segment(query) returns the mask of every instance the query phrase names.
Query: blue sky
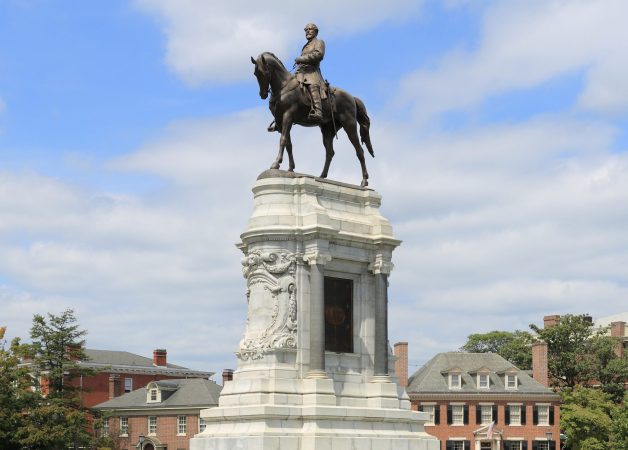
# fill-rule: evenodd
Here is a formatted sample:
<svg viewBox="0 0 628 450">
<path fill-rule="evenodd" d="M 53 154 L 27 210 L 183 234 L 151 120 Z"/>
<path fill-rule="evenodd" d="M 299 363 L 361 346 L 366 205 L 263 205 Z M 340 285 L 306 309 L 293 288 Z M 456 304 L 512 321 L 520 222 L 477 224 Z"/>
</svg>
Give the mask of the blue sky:
<svg viewBox="0 0 628 450">
<path fill-rule="evenodd" d="M 589 313 L 598 318 L 626 310 L 628 292 L 628 63 L 626 55 L 628 4 L 619 0 L 470 1 L 464 0 L 323 1 L 317 9 L 287 2 L 120 0 L 104 2 L 0 0 L 0 324 L 8 326 L 9 336 L 27 336 L 32 314 L 74 308 L 93 348 L 126 350 L 147 355 L 155 348 L 166 347 L 173 362 L 215 372 L 236 365 L 233 352 L 241 336 L 245 311 L 244 286 L 236 243 L 251 210 L 251 187 L 257 175 L 273 163 L 278 137 L 264 132 L 271 119 L 253 76 L 250 56 L 272 50 L 290 67 L 304 42 L 303 25 L 315 21 L 327 46 L 322 75 L 364 100 L 371 117 L 376 158 L 367 160 L 373 188 L 383 195 L 383 211 L 404 243 L 394 254 L 396 268 L 391 278 L 390 339 L 409 341 L 411 364 L 421 364 L 437 352 L 457 349 L 471 332 L 523 329 L 551 313 Z M 294 129 L 296 170 L 318 175 L 324 160 L 318 130 Z M 329 177 L 354 184 L 360 182 L 357 162 L 346 138 L 340 135 Z"/>
</svg>

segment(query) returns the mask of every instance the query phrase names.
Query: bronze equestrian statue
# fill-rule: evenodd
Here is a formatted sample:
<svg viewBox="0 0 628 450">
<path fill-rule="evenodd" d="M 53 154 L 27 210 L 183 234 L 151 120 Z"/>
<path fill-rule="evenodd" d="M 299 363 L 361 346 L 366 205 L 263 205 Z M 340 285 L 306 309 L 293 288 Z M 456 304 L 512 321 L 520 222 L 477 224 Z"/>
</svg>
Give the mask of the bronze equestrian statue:
<svg viewBox="0 0 628 450">
<path fill-rule="evenodd" d="M 322 82 L 320 74 L 320 63 L 324 55 L 324 42 L 317 39 L 318 29 L 315 24 L 308 24 L 305 29 L 308 42 L 303 48 L 302 55 L 294 60 L 298 68 L 294 76 L 273 53 L 264 52 L 255 59 L 251 57 L 251 61 L 255 66 L 254 74 L 259 84 L 259 94 L 262 99 L 266 99 L 271 91 L 269 106 L 276 124 L 269 126 L 269 131 L 277 131 L 281 133 L 278 155 L 270 169 L 278 169 L 283 160 L 283 152 L 287 149 L 289 160 L 289 171 L 294 171 L 295 166 L 292 151 L 290 131 L 293 124 L 310 127 L 317 126 L 321 129 L 326 155 L 324 167 L 320 177 L 326 178 L 334 154 L 333 139 L 339 129 L 344 129 L 355 150 L 361 165 L 362 173 L 361 187 L 368 186 L 368 174 L 361 142 L 365 144 L 370 154 L 375 157 L 369 134 L 370 120 L 363 102 L 340 88 L 329 88 L 327 93 L 323 88 L 328 86 Z M 321 99 L 321 91 L 326 98 Z"/>
</svg>

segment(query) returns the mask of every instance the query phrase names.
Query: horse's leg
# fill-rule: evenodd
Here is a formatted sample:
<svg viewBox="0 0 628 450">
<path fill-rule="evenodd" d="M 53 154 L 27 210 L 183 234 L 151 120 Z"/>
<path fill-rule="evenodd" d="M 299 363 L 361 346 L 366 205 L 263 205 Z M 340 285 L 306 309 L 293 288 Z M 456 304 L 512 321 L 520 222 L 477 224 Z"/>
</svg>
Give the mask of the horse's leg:
<svg viewBox="0 0 628 450">
<path fill-rule="evenodd" d="M 274 162 L 271 166 L 270 169 L 279 169 L 281 164 L 283 160 L 283 153 L 286 146 L 285 141 L 284 135 L 284 131 L 282 129 L 279 145 L 279 149 L 278 154 Z"/>
<path fill-rule="evenodd" d="M 278 169 L 283 159 L 283 152 L 287 147 L 290 161 L 290 168 L 294 170 L 294 161 L 292 155 L 292 148 L 290 134 L 291 128 L 293 124 L 293 114 L 297 106 L 295 105 L 284 112 L 282 119 L 281 135 L 279 143 L 279 152 L 276 161 L 271 167 L 271 169 Z"/>
<path fill-rule="evenodd" d="M 357 131 L 357 123 L 355 119 L 347 121 L 349 123 L 343 123 L 343 126 L 352 144 L 355 148 L 356 154 L 360 162 L 362 170 L 362 179 L 361 186 L 363 187 L 368 186 L 368 178 L 369 176 L 367 171 L 365 162 L 364 153 L 360 143 Z"/>
<path fill-rule="evenodd" d="M 333 147 L 333 143 L 334 131 L 332 127 L 326 126 L 320 126 L 321 130 L 323 139 L 323 143 L 326 151 L 326 157 L 324 167 L 322 172 L 320 176 L 322 178 L 327 178 L 328 172 L 330 165 L 332 159 L 335 153 Z"/>
<path fill-rule="evenodd" d="M 288 154 L 289 160 L 289 166 L 288 171 L 293 172 L 295 167 L 294 158 L 293 160 L 292 146 L 291 137 L 289 133 L 287 137 L 286 149 Z"/>
</svg>

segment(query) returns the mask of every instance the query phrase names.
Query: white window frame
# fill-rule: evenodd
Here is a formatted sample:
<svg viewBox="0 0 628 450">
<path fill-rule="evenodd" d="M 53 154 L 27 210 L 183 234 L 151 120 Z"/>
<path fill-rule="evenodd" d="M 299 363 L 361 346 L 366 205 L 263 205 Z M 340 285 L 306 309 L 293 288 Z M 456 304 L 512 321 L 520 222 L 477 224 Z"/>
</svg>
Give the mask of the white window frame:
<svg viewBox="0 0 628 450">
<path fill-rule="evenodd" d="M 510 422 L 509 425 L 512 426 L 521 426 L 522 422 L 521 420 L 523 411 L 522 405 L 516 405 L 512 404 L 514 405 L 506 405 L 509 409 Z M 513 414 L 513 412 L 516 408 L 518 410 L 518 414 Z M 514 420 L 515 417 L 518 420 Z"/>
<path fill-rule="evenodd" d="M 477 385 L 478 389 L 489 389 L 490 387 L 490 378 L 488 373 L 478 373 L 477 376 Z M 485 381 L 485 384 L 482 382 Z"/>
<path fill-rule="evenodd" d="M 155 416 L 149 416 L 148 419 L 148 435 L 154 436 L 157 432 L 157 417 Z"/>
<path fill-rule="evenodd" d="M 205 419 L 201 417 L 199 417 L 199 433 L 201 433 L 205 431 L 207 425 Z"/>
<path fill-rule="evenodd" d="M 505 377 L 505 389 L 512 390 L 516 390 L 518 387 L 518 382 L 517 375 L 515 374 L 506 374 Z"/>
<path fill-rule="evenodd" d="M 125 393 L 128 393 L 133 391 L 133 379 L 131 378 L 125 377 L 124 382 L 124 389 Z"/>
<path fill-rule="evenodd" d="M 456 372 L 454 373 L 450 373 L 449 376 L 449 388 L 452 389 L 461 389 L 462 381 L 461 373 Z M 457 383 L 454 383 L 454 380 L 457 380 Z"/>
<path fill-rule="evenodd" d="M 179 415 L 177 418 L 177 436 L 181 436 L 186 435 L 187 429 L 187 416 L 183 415 Z"/>
<path fill-rule="evenodd" d="M 424 424 L 427 425 L 435 425 L 435 417 L 436 405 L 431 404 L 433 405 L 422 405 L 423 411 L 429 414 L 429 416 L 428 421 Z"/>
<path fill-rule="evenodd" d="M 120 426 L 120 436 L 128 436 L 129 426 L 128 417 L 124 416 L 122 416 L 121 415 L 119 424 Z"/>
<path fill-rule="evenodd" d="M 451 405 L 452 417 L 452 425 L 455 426 L 463 426 L 464 424 L 464 411 L 465 405 Z"/>
<path fill-rule="evenodd" d="M 550 406 L 545 404 L 538 404 L 537 407 L 537 415 L 538 421 L 537 425 L 540 426 L 549 426 Z M 542 416 L 542 411 L 544 411 L 543 415 Z"/>
<path fill-rule="evenodd" d="M 535 439 L 535 440 L 538 444 L 537 449 L 540 450 L 549 450 L 549 442 L 546 440 L 548 439 Z"/>
<path fill-rule="evenodd" d="M 516 450 L 522 450 L 522 440 L 514 440 L 510 439 L 512 440 L 507 440 L 508 442 L 508 448 L 507 446 L 506 450 L 513 450 L 512 447 L 512 445 L 513 443 L 518 444 L 518 449 L 513 449 Z"/>
<path fill-rule="evenodd" d="M 490 425 L 493 421 L 493 405 L 480 405 L 481 419 L 481 425 Z"/>
<path fill-rule="evenodd" d="M 148 402 L 151 403 L 159 402 L 159 393 L 157 388 L 150 388 L 148 394 Z"/>
<path fill-rule="evenodd" d="M 101 433 L 101 437 L 108 437 L 109 435 L 109 420 L 107 417 L 102 423 Z"/>
<path fill-rule="evenodd" d="M 464 450 L 464 441 L 462 440 L 453 440 L 449 441 L 452 442 L 452 450 Z"/>
</svg>

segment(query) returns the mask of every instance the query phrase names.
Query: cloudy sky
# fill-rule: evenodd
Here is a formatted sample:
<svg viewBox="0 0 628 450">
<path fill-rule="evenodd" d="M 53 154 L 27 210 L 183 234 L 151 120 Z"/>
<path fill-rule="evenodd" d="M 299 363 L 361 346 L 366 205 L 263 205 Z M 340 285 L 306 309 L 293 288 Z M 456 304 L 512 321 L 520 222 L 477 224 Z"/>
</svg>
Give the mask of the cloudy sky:
<svg viewBox="0 0 628 450">
<path fill-rule="evenodd" d="M 390 341 L 409 340 L 411 371 L 438 352 L 457 349 L 471 332 L 524 329 L 551 313 L 588 313 L 598 318 L 627 310 L 628 293 L 628 57 L 628 3 L 624 0 L 387 0 L 319 0 L 316 7 L 285 1 L 151 0 L 84 2 L 65 0 L 0 0 L 0 325 L 8 325 L 8 335 L 27 337 L 33 314 L 74 308 L 91 348 L 125 350 L 149 356 L 154 348 L 167 347 L 171 362 L 214 372 L 235 365 L 234 351 L 243 331 L 246 303 L 237 242 L 252 208 L 251 188 L 258 174 L 270 166 L 276 153 L 277 135 L 264 131 L 271 118 L 265 101 L 260 100 L 249 57 L 272 50 L 290 66 L 304 44 L 303 25 L 315 21 L 327 46 L 322 75 L 364 100 L 370 113 L 376 158 L 367 160 L 373 188 L 383 195 L 382 211 L 403 243 L 393 256 L 396 267 L 390 280 Z M 293 129 L 297 171 L 318 175 L 323 165 L 323 150 L 318 130 Z M 358 163 L 345 135 L 339 138 L 329 178 L 356 184 L 361 180 Z"/>
</svg>

